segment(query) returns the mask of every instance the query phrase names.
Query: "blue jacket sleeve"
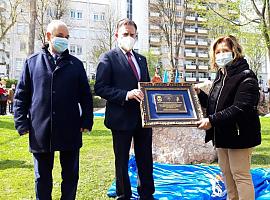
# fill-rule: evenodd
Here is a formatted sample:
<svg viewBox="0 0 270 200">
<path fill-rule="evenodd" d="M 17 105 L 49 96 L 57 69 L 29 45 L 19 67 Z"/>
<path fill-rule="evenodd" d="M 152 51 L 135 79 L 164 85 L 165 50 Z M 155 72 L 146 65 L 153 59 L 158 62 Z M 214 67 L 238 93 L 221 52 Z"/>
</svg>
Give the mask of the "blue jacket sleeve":
<svg viewBox="0 0 270 200">
<path fill-rule="evenodd" d="M 107 54 L 105 53 L 100 57 L 100 61 L 97 68 L 96 81 L 94 88 L 95 88 L 95 93 L 101 97 L 111 102 L 123 105 L 125 101 L 126 95 L 128 91 L 113 86 L 112 81 L 112 65 L 109 58 Z"/>
<path fill-rule="evenodd" d="M 23 134 L 25 132 L 30 130 L 30 127 L 28 115 L 31 103 L 31 85 L 30 74 L 28 64 L 26 60 L 21 77 L 16 88 L 15 94 L 14 97 L 14 115 L 15 127 L 19 133 L 19 134 Z"/>
</svg>

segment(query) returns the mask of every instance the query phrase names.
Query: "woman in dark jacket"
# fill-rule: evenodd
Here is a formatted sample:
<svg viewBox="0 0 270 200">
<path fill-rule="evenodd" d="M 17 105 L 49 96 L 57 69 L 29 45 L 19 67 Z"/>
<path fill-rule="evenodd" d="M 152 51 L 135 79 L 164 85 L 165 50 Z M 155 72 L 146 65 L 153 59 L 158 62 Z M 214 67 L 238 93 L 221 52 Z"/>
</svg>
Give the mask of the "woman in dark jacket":
<svg viewBox="0 0 270 200">
<path fill-rule="evenodd" d="M 207 117 L 198 122 L 198 128 L 206 130 L 206 142 L 211 140 L 217 149 L 219 165 L 223 173 L 228 197 L 229 200 L 244 200 L 248 199 L 251 200 L 255 199 L 254 189 L 250 172 L 251 158 L 252 148 L 260 144 L 261 142 L 260 123 L 257 111 L 257 106 L 259 99 L 259 90 L 257 78 L 253 71 L 249 69 L 249 66 L 242 53 L 242 49 L 234 36 L 227 36 L 216 39 L 211 47 L 210 57 L 212 67 L 218 69 L 216 78 L 208 95 L 198 88 L 197 91 L 202 107 L 206 107 Z"/>
</svg>

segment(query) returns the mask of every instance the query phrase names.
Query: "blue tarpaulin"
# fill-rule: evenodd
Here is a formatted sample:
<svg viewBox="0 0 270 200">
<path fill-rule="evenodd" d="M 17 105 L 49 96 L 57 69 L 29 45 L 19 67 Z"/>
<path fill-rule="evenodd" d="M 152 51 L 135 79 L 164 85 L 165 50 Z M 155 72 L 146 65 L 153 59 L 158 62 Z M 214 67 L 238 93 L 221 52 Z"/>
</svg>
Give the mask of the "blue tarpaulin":
<svg viewBox="0 0 270 200">
<path fill-rule="evenodd" d="M 226 192 L 223 180 L 219 166 L 195 165 L 178 165 L 154 163 L 154 172 L 153 172 L 155 184 L 155 189 L 154 198 L 161 200 L 180 200 L 184 199 L 191 200 L 226 200 Z M 270 169 L 260 168 L 255 168 L 251 170 L 251 171 L 256 194 L 256 200 L 270 200 Z M 138 199 L 137 187 L 137 180 L 136 165 L 135 158 L 132 156 L 129 162 L 129 172 L 132 189 L 133 199 Z M 109 197 L 116 197 L 115 188 L 115 181 L 109 189 L 107 193 Z"/>
</svg>

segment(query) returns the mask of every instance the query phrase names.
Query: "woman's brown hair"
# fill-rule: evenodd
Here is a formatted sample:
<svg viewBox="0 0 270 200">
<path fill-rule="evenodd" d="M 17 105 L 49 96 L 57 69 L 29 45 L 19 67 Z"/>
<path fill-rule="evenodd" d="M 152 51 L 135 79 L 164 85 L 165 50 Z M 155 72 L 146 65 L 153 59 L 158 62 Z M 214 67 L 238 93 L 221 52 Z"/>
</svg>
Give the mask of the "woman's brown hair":
<svg viewBox="0 0 270 200">
<path fill-rule="evenodd" d="M 210 57 L 210 65 L 212 69 L 218 69 L 218 68 L 215 62 L 216 57 L 215 56 L 215 51 L 218 44 L 223 43 L 223 42 L 227 44 L 228 47 L 232 50 L 233 54 L 233 61 L 235 61 L 239 59 L 244 57 L 243 52 L 241 45 L 240 45 L 235 37 L 231 35 L 227 35 L 229 36 L 223 36 L 216 39 L 212 44 L 210 48 L 210 53 L 209 51 Z"/>
</svg>

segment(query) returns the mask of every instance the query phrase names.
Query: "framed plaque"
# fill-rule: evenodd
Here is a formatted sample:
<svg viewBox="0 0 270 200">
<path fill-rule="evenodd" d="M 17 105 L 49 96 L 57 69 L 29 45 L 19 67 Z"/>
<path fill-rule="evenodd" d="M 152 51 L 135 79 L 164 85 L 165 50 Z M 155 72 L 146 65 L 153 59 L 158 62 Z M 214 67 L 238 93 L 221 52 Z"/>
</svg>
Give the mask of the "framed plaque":
<svg viewBox="0 0 270 200">
<path fill-rule="evenodd" d="M 203 117 L 203 113 L 200 105 L 198 97 L 192 85 L 187 83 L 159 83 L 143 82 L 139 82 L 139 87 L 144 94 L 144 101 L 142 101 L 140 105 L 141 107 L 142 123 L 143 127 L 166 126 L 197 126 L 196 123 L 198 121 Z"/>
</svg>

